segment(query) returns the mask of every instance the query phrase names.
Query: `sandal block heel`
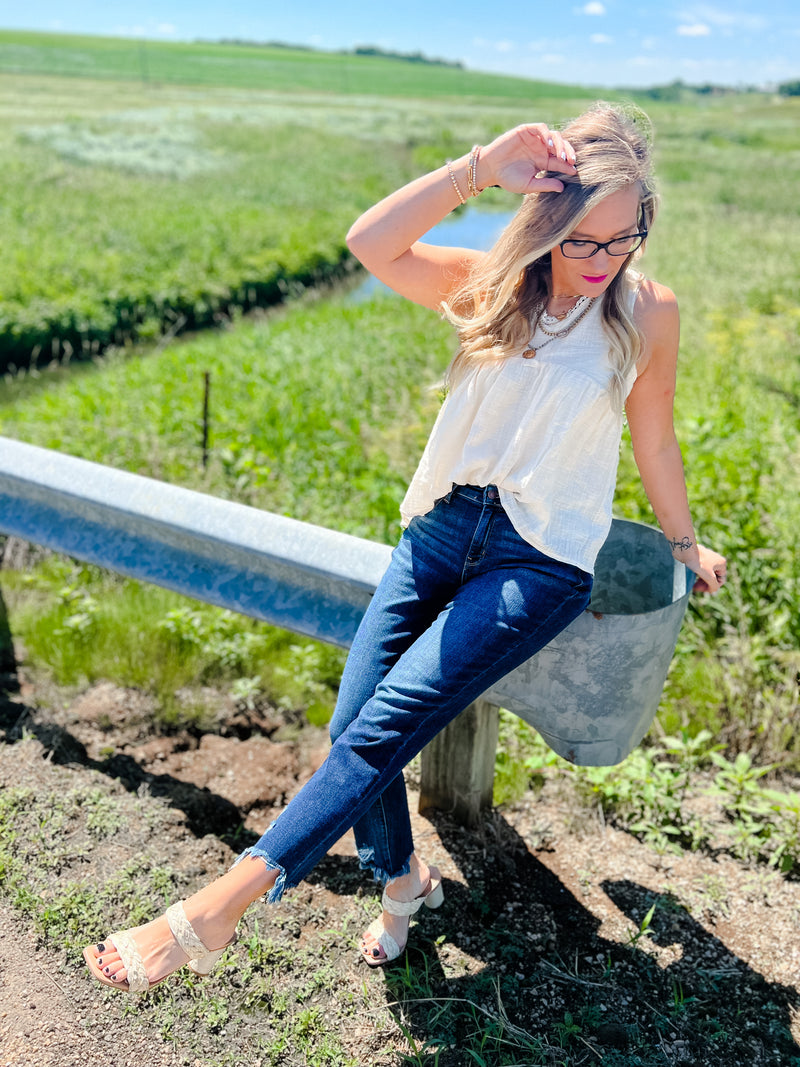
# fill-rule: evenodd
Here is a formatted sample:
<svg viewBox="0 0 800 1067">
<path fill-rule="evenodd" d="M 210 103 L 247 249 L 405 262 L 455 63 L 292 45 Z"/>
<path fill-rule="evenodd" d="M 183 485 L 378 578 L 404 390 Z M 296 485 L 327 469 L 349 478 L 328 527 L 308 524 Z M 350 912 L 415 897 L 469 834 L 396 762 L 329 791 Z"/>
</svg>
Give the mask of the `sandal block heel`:
<svg viewBox="0 0 800 1067">
<path fill-rule="evenodd" d="M 444 893 L 441 880 L 424 899 L 424 905 L 428 908 L 432 910 L 439 908 L 442 904 L 444 900 Z"/>
<path fill-rule="evenodd" d="M 188 968 L 191 972 L 200 977 L 208 977 L 214 968 L 228 948 L 236 941 L 235 935 L 228 943 L 220 949 L 209 952 L 200 959 L 191 959 L 187 965 Z"/>
</svg>

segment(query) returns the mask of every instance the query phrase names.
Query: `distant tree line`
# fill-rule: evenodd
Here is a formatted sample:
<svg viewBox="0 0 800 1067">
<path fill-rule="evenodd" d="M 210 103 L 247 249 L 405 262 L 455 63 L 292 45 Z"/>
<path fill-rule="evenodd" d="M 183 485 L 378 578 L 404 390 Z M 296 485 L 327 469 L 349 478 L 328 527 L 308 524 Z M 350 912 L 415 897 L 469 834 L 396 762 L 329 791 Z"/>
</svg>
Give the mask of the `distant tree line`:
<svg viewBox="0 0 800 1067">
<path fill-rule="evenodd" d="M 752 87 L 727 87 L 709 83 L 698 85 L 689 85 L 678 78 L 669 84 L 642 89 L 633 90 L 636 94 L 651 99 L 669 102 L 678 102 L 685 101 L 698 96 L 724 96 L 762 91 Z"/>
<path fill-rule="evenodd" d="M 335 54 L 346 55 L 373 56 L 409 62 L 460 69 L 464 66 L 462 62 L 428 57 L 420 52 L 405 53 L 385 50 L 377 46 L 369 45 L 360 45 L 350 50 L 340 50 Z M 302 45 L 279 41 L 258 41 L 236 38 L 222 38 L 213 42 L 221 45 L 263 48 L 276 48 L 297 51 L 314 52 L 319 50 L 307 45 Z"/>
<path fill-rule="evenodd" d="M 678 102 L 685 101 L 698 96 L 723 96 L 744 93 L 753 93 L 764 92 L 764 89 L 750 86 L 728 87 L 708 83 L 699 85 L 690 85 L 678 79 L 668 84 L 648 88 L 631 90 L 638 95 L 651 99 L 669 102 Z M 777 87 L 777 91 L 780 95 L 789 96 L 800 96 L 800 80 L 781 83 Z"/>
<path fill-rule="evenodd" d="M 340 54 L 352 54 L 366 56 L 375 56 L 408 62 L 425 64 L 459 69 L 463 69 L 463 63 L 459 61 L 451 61 L 440 58 L 430 58 L 419 52 L 405 53 L 385 50 L 377 46 L 356 46 L 352 51 L 344 51 Z"/>
<path fill-rule="evenodd" d="M 676 102 L 694 96 L 719 96 L 745 92 L 759 92 L 764 90 L 748 86 L 735 88 L 708 83 L 690 86 L 679 78 L 669 84 L 636 90 L 637 95 L 668 102 Z M 413 63 L 458 69 L 465 69 L 462 62 L 427 56 L 419 51 L 406 53 L 389 50 L 373 45 L 359 45 L 351 49 L 340 49 L 334 54 L 378 57 Z M 316 52 L 320 50 L 311 46 L 279 41 L 258 41 L 236 38 L 221 38 L 212 43 L 246 47 L 283 49 L 295 51 Z M 787 96 L 800 96 L 800 80 L 781 83 L 777 88 L 778 93 Z"/>
<path fill-rule="evenodd" d="M 317 50 L 310 46 L 279 41 L 259 41 L 237 38 L 222 38 L 209 42 L 221 45 L 260 48 L 287 49 L 285 50 L 312 52 Z"/>
</svg>

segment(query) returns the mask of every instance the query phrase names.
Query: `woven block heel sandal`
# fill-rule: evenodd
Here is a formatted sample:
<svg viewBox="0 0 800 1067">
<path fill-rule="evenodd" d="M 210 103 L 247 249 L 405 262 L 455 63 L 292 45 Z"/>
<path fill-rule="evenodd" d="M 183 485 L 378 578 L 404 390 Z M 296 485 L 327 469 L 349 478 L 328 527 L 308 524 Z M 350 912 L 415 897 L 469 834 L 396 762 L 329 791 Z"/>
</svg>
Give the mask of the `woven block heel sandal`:
<svg viewBox="0 0 800 1067">
<path fill-rule="evenodd" d="M 382 908 L 391 915 L 410 917 L 424 905 L 430 909 L 436 909 L 443 903 L 444 895 L 440 871 L 431 866 L 429 880 L 423 892 L 412 901 L 406 902 L 396 900 L 389 896 L 385 887 L 382 896 Z M 398 958 L 405 949 L 407 941 L 400 946 L 392 935 L 385 930 L 382 916 L 375 919 L 366 932 L 374 937 L 378 945 L 368 950 L 362 946 L 361 953 L 368 966 L 382 966 Z M 379 948 L 383 955 L 377 955 Z"/>
<path fill-rule="evenodd" d="M 127 972 L 126 982 L 120 983 L 112 980 L 103 973 L 93 953 L 93 946 L 86 947 L 83 952 L 88 969 L 95 979 L 112 988 L 138 994 L 147 992 L 164 979 L 153 982 L 149 980 L 143 960 L 135 942 L 132 930 L 112 932 L 108 939 L 113 945 Z M 192 972 L 201 977 L 208 976 L 225 951 L 236 939 L 235 933 L 226 945 L 217 950 L 209 950 L 198 936 L 186 916 L 182 902 L 178 902 L 166 910 L 166 917 L 169 928 L 178 945 L 189 958 L 187 965 Z"/>
</svg>

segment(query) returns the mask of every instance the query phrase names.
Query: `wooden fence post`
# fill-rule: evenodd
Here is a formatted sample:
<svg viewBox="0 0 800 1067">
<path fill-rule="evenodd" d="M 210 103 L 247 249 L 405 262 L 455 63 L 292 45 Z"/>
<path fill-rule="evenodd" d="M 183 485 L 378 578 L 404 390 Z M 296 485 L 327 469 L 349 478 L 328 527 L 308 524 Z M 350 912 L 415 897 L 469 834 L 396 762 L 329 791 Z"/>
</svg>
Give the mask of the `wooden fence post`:
<svg viewBox="0 0 800 1067">
<path fill-rule="evenodd" d="M 419 805 L 420 812 L 434 807 L 453 814 L 458 821 L 467 826 L 474 826 L 480 821 L 481 813 L 492 806 L 495 757 L 499 733 L 499 712 L 496 706 L 481 698 L 470 705 L 423 749 L 421 756 L 421 779 Z"/>
</svg>

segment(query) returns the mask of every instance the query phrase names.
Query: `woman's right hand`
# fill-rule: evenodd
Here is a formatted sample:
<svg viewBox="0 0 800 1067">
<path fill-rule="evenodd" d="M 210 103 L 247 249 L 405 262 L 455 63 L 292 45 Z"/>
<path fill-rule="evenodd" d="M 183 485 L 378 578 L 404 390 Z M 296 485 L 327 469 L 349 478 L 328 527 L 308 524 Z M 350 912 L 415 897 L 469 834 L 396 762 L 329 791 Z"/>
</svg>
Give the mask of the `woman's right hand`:
<svg viewBox="0 0 800 1067">
<path fill-rule="evenodd" d="M 537 178 L 538 173 L 545 171 L 572 175 L 576 173 L 575 164 L 576 155 L 572 145 L 557 131 L 543 123 L 520 125 L 504 133 L 481 149 L 478 163 L 477 182 L 480 189 L 496 185 L 517 194 L 547 191 L 561 192 L 564 184 L 555 177 Z"/>
</svg>

